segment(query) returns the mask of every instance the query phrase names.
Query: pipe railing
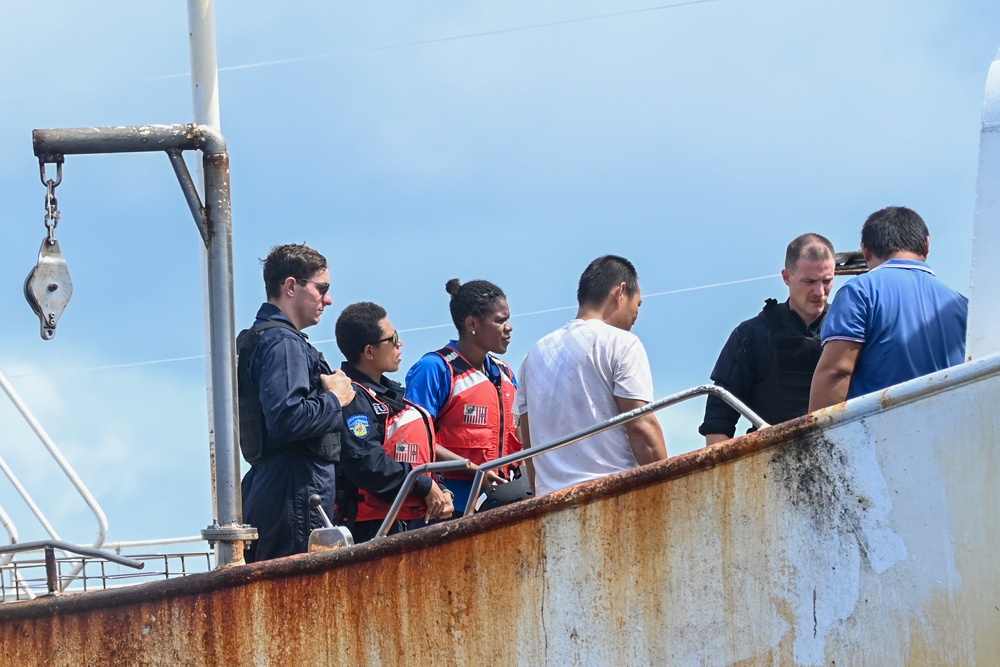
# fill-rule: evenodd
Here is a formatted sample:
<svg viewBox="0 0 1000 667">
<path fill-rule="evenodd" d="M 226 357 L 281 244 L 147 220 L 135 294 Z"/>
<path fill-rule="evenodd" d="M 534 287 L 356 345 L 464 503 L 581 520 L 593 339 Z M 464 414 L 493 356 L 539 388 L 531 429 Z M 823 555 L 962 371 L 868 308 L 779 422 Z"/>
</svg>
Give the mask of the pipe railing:
<svg viewBox="0 0 1000 667">
<path fill-rule="evenodd" d="M 143 569 L 146 564 L 125 557 L 57 540 L 26 542 L 0 547 L 0 554 L 34 551 L 44 551 L 46 575 L 48 592 L 52 594 L 59 590 L 59 579 L 58 566 L 55 554 L 56 549 L 86 557 L 109 561 L 135 569 Z M 79 566 L 83 568 L 83 562 Z"/>
<path fill-rule="evenodd" d="M 474 513 L 476 501 L 479 495 L 486 472 L 498 469 L 504 466 L 532 458 L 622 425 L 661 409 L 702 395 L 711 394 L 718 396 L 751 422 L 758 429 L 769 425 L 741 401 L 725 389 L 712 385 L 703 385 L 668 396 L 628 412 L 622 413 L 605 421 L 580 430 L 561 439 L 540 446 L 536 446 L 495 459 L 479 465 L 474 477 L 468 501 L 462 516 L 467 516 Z"/>
<path fill-rule="evenodd" d="M 467 459 L 456 461 L 446 461 L 424 464 L 412 468 L 405 479 L 401 488 L 390 507 L 384 520 L 375 536 L 376 538 L 385 537 L 395 521 L 403 503 L 410 493 L 417 479 L 423 474 L 459 470 L 469 470 L 475 466 Z"/>
<path fill-rule="evenodd" d="M 664 398 L 579 431 L 554 442 L 520 451 L 479 465 L 474 475 L 472 488 L 463 517 L 473 513 L 486 472 L 540 455 L 632 421 L 644 415 L 701 395 L 712 394 L 718 396 L 759 429 L 769 425 L 734 395 L 722 388 L 712 385 L 702 385 Z M 419 476 L 425 473 L 475 468 L 469 460 L 425 464 L 413 468 L 405 479 L 375 537 L 385 537 L 395 520 L 402 505 Z"/>
<path fill-rule="evenodd" d="M 9 544 L 17 544 L 19 540 L 19 534 L 15 525 L 1 505 L 0 507 L 0 521 L 7 533 L 9 538 Z M 0 567 L 8 564 L 13 557 L 12 553 L 0 556 Z"/>
<path fill-rule="evenodd" d="M 8 380 L 4 374 L 0 371 L 0 386 L 24 419 L 95 516 L 99 528 L 92 547 L 98 549 L 105 541 L 109 531 L 107 516 L 89 489 Z M 26 489 L 5 461 L 0 457 L 0 468 L 46 531 L 55 542 L 61 543 L 60 537 Z M 69 573 L 66 578 L 67 586 L 82 569 L 82 565 Z M 3 556 L 9 560 L 12 556 Z"/>
</svg>

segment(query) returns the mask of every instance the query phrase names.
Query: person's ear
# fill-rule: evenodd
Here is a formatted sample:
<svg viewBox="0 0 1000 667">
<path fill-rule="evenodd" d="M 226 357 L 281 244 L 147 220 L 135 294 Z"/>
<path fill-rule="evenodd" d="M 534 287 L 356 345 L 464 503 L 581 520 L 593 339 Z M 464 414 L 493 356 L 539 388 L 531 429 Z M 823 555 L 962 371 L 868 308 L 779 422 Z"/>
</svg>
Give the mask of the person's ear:
<svg viewBox="0 0 1000 667">
<path fill-rule="evenodd" d="M 472 335 L 476 335 L 477 326 L 478 322 L 476 317 L 472 315 L 468 315 L 465 319 L 465 327 L 468 332 Z"/>
<path fill-rule="evenodd" d="M 288 276 L 290 277 L 286 277 L 282 283 L 282 290 L 285 295 L 289 297 L 294 296 L 294 289 L 298 282 L 295 277 Z"/>
</svg>

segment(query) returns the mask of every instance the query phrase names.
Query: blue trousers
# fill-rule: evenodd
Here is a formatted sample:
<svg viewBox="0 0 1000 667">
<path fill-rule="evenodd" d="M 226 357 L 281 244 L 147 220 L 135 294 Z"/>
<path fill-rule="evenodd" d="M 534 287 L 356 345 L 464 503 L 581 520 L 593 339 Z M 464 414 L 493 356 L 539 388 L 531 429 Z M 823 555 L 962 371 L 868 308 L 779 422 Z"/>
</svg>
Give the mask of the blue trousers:
<svg viewBox="0 0 1000 667">
<path fill-rule="evenodd" d="M 245 557 L 247 563 L 306 552 L 310 531 L 324 526 L 318 511 L 310 507 L 308 500 L 314 493 L 322 497 L 321 505 L 329 517 L 334 521 L 336 492 L 335 464 L 295 450 L 283 450 L 252 466 L 241 483 L 244 522 L 257 528 L 259 537 L 246 552 Z"/>
</svg>

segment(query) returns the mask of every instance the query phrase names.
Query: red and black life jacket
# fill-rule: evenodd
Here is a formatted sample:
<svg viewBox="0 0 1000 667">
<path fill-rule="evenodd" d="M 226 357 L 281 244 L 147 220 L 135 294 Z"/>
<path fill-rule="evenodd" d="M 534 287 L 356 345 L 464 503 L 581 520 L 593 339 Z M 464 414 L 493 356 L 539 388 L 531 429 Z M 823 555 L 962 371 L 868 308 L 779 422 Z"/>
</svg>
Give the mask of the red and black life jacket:
<svg viewBox="0 0 1000 667">
<path fill-rule="evenodd" d="M 402 405 L 393 402 L 382 401 L 372 390 L 358 383 L 354 383 L 355 387 L 365 391 L 371 397 L 373 402 L 384 407 L 385 421 L 383 425 L 383 449 L 388 457 L 398 462 L 409 463 L 414 467 L 435 461 L 433 421 L 426 410 L 406 400 Z M 375 495 L 359 488 L 355 522 L 385 519 L 391 504 L 378 499 Z M 397 517 L 400 521 L 414 519 L 425 516 L 427 508 L 423 498 L 411 493 L 404 502 Z"/>
<path fill-rule="evenodd" d="M 520 450 L 522 446 L 516 435 L 517 419 L 513 411 L 516 386 L 512 382 L 513 373 L 506 362 L 490 357 L 500 370 L 500 377 L 495 381 L 467 361 L 458 351 L 449 346 L 435 352 L 448 363 L 452 376 L 450 397 L 436 416 L 437 442 L 455 454 L 476 464 L 480 464 Z M 468 476 L 445 473 L 446 478 L 462 479 Z"/>
</svg>

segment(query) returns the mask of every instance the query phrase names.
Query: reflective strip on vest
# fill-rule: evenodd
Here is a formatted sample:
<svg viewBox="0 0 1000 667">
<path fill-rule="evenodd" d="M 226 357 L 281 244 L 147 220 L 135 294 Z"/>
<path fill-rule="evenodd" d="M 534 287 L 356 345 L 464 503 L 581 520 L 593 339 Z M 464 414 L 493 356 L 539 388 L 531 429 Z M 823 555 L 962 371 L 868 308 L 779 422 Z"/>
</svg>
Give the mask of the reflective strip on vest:
<svg viewBox="0 0 1000 667">
<path fill-rule="evenodd" d="M 483 371 L 477 369 L 451 347 L 436 352 L 448 363 L 452 376 L 452 385 L 449 398 L 436 417 L 435 424 L 439 443 L 458 456 L 479 464 L 519 450 L 521 446 L 515 434 L 517 420 L 513 416 L 514 395 L 516 388 L 510 380 L 508 367 L 498 360 L 492 359 L 500 369 L 500 390 Z M 455 479 L 468 479 L 459 474 L 445 472 L 445 477 Z"/>
</svg>

